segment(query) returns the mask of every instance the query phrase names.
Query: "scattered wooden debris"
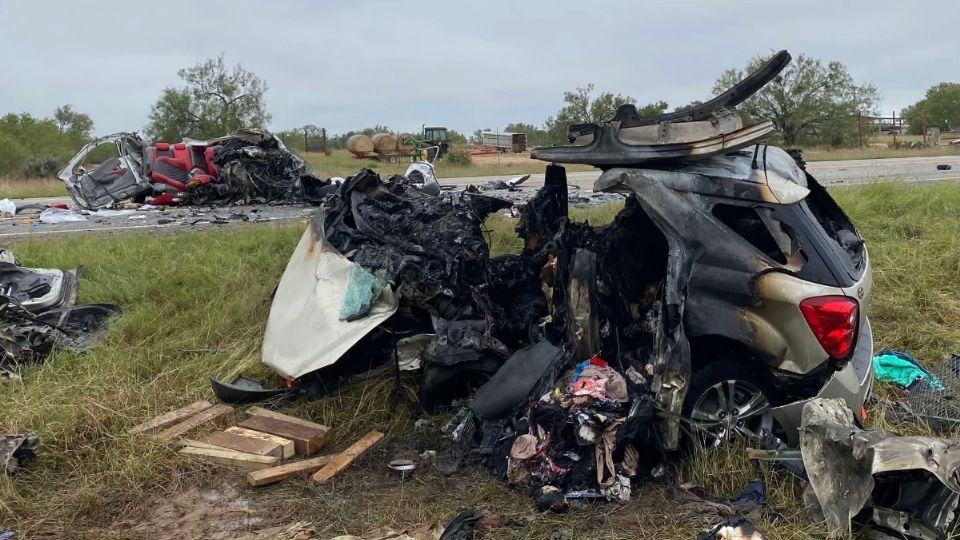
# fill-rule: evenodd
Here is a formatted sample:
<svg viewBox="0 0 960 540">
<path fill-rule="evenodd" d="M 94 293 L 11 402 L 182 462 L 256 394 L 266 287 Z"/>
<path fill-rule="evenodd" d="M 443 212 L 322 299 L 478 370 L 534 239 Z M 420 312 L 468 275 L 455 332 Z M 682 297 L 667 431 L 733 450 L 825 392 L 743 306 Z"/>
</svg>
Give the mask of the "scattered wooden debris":
<svg viewBox="0 0 960 540">
<path fill-rule="evenodd" d="M 243 471 L 251 471 L 273 467 L 279 462 L 278 458 L 271 456 L 263 456 L 223 449 L 202 448 L 194 446 L 186 446 L 179 451 L 180 454 L 199 457 Z"/>
<path fill-rule="evenodd" d="M 252 416 L 240 424 L 241 427 L 274 435 L 293 441 L 296 454 L 305 457 L 312 455 L 324 445 L 329 428 L 322 430 L 296 423 L 265 416 Z"/>
<path fill-rule="evenodd" d="M 283 445 L 258 438 L 254 438 L 222 431 L 212 433 L 202 440 L 204 442 L 232 450 L 257 455 L 268 455 L 283 460 Z"/>
<path fill-rule="evenodd" d="M 324 432 L 325 436 L 331 429 L 330 427 L 303 419 L 255 406 L 248 408 L 246 412 L 249 416 L 259 416 L 288 422 L 315 429 Z"/>
<path fill-rule="evenodd" d="M 210 421 L 214 421 L 221 425 L 225 424 L 228 419 L 233 415 L 234 409 L 230 406 L 221 404 L 213 406 L 190 417 L 158 433 L 156 437 L 162 440 L 171 440 L 180 436 Z"/>
<path fill-rule="evenodd" d="M 252 430 L 236 426 L 232 426 L 224 430 L 228 433 L 259 439 L 275 443 L 281 446 L 282 450 L 281 459 L 286 460 L 292 458 L 295 452 L 294 441 L 270 434 Z"/>
<path fill-rule="evenodd" d="M 319 483 L 323 483 L 329 480 L 335 475 L 349 467 L 352 462 L 372 447 L 384 437 L 383 433 L 375 431 L 371 431 L 344 451 L 334 456 L 329 463 L 313 475 L 313 480 Z"/>
<path fill-rule="evenodd" d="M 252 486 L 260 486 L 269 484 L 297 476 L 313 473 L 322 468 L 330 462 L 333 456 L 321 456 L 317 457 L 250 472 L 247 475 L 247 481 Z"/>
<path fill-rule="evenodd" d="M 202 400 L 190 404 L 179 409 L 163 414 L 129 429 L 128 434 L 134 434 L 149 433 L 161 430 L 183 421 L 194 415 L 212 407 L 210 401 Z"/>
</svg>

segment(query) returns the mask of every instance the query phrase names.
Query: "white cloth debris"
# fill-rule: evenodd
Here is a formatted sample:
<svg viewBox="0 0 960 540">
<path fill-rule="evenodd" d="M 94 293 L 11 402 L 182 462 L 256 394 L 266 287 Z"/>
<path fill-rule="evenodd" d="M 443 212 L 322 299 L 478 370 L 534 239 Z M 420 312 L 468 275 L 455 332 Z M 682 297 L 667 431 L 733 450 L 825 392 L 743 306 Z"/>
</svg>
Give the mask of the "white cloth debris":
<svg viewBox="0 0 960 540">
<path fill-rule="evenodd" d="M 51 224 L 87 221 L 87 218 L 72 210 L 57 208 L 46 208 L 40 215 L 38 219 L 40 223 Z"/>
</svg>

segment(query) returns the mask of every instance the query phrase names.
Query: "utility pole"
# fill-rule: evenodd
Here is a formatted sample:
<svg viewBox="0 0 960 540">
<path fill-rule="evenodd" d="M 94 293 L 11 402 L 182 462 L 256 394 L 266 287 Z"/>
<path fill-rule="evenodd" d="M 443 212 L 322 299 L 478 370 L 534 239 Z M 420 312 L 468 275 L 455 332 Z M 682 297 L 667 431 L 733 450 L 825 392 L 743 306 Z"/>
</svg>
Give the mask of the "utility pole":
<svg viewBox="0 0 960 540">
<path fill-rule="evenodd" d="M 897 142 L 896 138 L 897 132 L 896 112 L 895 109 L 892 113 L 892 125 L 893 145 L 895 149 L 897 146 Z"/>
<path fill-rule="evenodd" d="M 864 147 L 863 136 L 863 131 L 862 112 L 858 109 L 858 126 L 859 146 L 862 151 Z"/>
</svg>

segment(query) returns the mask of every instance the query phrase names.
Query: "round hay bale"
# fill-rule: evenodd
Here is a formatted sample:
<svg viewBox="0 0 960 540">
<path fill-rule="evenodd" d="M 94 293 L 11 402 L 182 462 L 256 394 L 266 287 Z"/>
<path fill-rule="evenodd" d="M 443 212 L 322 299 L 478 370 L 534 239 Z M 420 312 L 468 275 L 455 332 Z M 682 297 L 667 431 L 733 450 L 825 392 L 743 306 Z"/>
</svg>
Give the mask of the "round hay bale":
<svg viewBox="0 0 960 540">
<path fill-rule="evenodd" d="M 373 140 L 369 136 L 362 134 L 355 134 L 348 138 L 345 144 L 348 151 L 355 153 L 368 153 L 374 151 L 374 145 Z"/>
<path fill-rule="evenodd" d="M 397 147 L 399 151 L 406 153 L 413 152 L 415 149 L 415 145 L 407 142 L 407 139 L 413 135 L 409 133 L 401 133 L 398 140 Z"/>
<path fill-rule="evenodd" d="M 396 152 L 397 148 L 397 141 L 395 137 L 388 133 L 376 133 L 371 137 L 374 148 L 376 151 L 381 153 Z"/>
</svg>

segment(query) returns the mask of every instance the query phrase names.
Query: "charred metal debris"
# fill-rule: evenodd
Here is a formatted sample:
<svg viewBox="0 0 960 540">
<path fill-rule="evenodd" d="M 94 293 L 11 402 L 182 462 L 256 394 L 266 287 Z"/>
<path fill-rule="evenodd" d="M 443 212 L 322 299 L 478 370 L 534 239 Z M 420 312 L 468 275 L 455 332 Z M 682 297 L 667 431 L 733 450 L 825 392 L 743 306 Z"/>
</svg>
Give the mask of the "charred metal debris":
<svg viewBox="0 0 960 540">
<path fill-rule="evenodd" d="M 207 141 L 187 139 L 177 143 L 144 141 L 135 133 L 118 133 L 95 139 L 82 148 L 58 175 L 79 207 L 90 211 L 124 201 L 146 202 L 156 206 L 175 204 L 193 205 L 240 204 L 300 201 L 316 202 L 330 191 L 331 181 L 320 179 L 303 158 L 285 147 L 280 139 L 265 130 L 241 129 L 230 135 Z M 101 160 L 90 172 L 83 167 L 88 157 Z M 116 147 L 111 157 L 104 159 L 99 155 L 102 147 Z"/>
<path fill-rule="evenodd" d="M 110 317 L 120 314 L 120 308 L 112 304 L 76 304 L 78 281 L 81 269 L 66 270 L 22 267 L 10 251 L 0 250 L 0 380 L 19 378 L 20 366 L 27 363 L 42 362 L 55 351 L 64 349 L 81 352 L 95 344 L 105 335 Z"/>
</svg>

